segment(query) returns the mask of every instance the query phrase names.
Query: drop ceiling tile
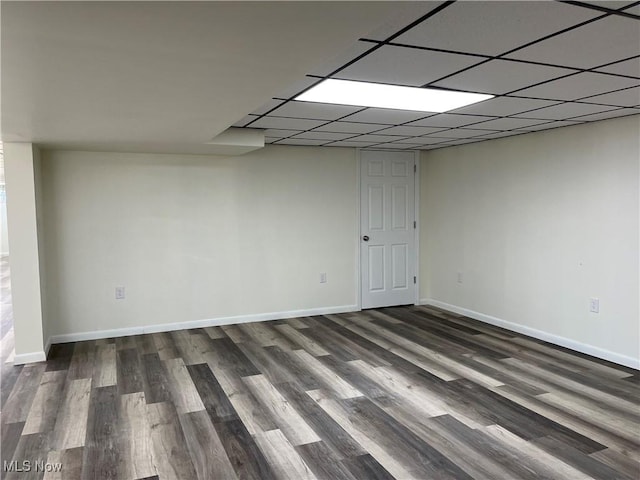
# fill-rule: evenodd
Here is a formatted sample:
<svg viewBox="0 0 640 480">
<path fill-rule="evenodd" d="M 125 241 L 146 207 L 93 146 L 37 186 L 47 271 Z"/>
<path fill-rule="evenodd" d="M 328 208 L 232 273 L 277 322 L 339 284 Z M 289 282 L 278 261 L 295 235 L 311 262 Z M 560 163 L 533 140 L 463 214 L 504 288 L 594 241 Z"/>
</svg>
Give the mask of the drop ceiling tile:
<svg viewBox="0 0 640 480">
<path fill-rule="evenodd" d="M 400 143 L 420 145 L 429 145 L 442 143 L 451 140 L 450 138 L 434 137 L 415 137 L 409 138 L 403 140 L 399 140 L 393 143 Z"/>
<path fill-rule="evenodd" d="M 266 130 L 265 131 L 265 136 L 272 137 L 287 137 L 295 135 L 302 132 L 302 130 L 276 129 L 268 129 Z"/>
<path fill-rule="evenodd" d="M 417 144 L 413 144 L 393 143 L 383 143 L 385 144 L 377 145 L 377 148 L 386 149 L 398 149 L 402 150 L 409 149 L 416 149 L 420 147 L 422 145 Z"/>
<path fill-rule="evenodd" d="M 317 78 L 307 77 L 302 77 L 296 82 L 289 85 L 286 89 L 279 91 L 275 97 L 280 98 L 288 99 L 292 97 L 296 96 L 306 89 L 319 82 L 321 80 Z"/>
<path fill-rule="evenodd" d="M 234 127 L 243 127 L 253 120 L 257 118 L 257 116 L 251 114 L 246 116 L 232 125 Z"/>
<path fill-rule="evenodd" d="M 358 137 L 353 138 L 353 140 L 357 141 L 378 142 L 376 143 L 389 142 L 399 140 L 406 137 L 386 135 L 370 134 L 366 134 Z"/>
<path fill-rule="evenodd" d="M 317 131 L 351 133 L 355 134 L 362 133 L 368 133 L 391 126 L 391 125 L 374 124 L 366 123 L 360 123 L 340 121 L 329 123 L 318 128 Z"/>
<path fill-rule="evenodd" d="M 531 118 L 553 120 L 560 120 L 580 115 L 591 114 L 609 110 L 613 107 L 586 104 L 584 103 L 565 103 L 528 112 L 522 115 Z"/>
<path fill-rule="evenodd" d="M 443 114 L 439 114 L 423 119 L 411 122 L 407 125 L 414 126 L 445 127 L 452 128 L 471 124 L 494 118 L 487 116 L 468 115 L 456 114 L 449 114 L 445 113 Z"/>
<path fill-rule="evenodd" d="M 611 91 L 638 85 L 638 80 L 630 78 L 587 72 L 574 75 L 522 90 L 518 91 L 513 95 L 562 100 L 575 100 L 589 96 L 607 93 Z"/>
<path fill-rule="evenodd" d="M 309 75 L 324 76 L 328 76 L 350 61 L 374 47 L 373 43 L 359 41 L 342 51 L 336 56 L 327 62 L 316 68 L 306 73 Z"/>
<path fill-rule="evenodd" d="M 363 37 L 377 40 L 385 40 L 407 26 L 412 23 L 417 19 L 432 11 L 444 2 L 442 1 L 429 1 L 427 2 L 406 2 L 402 4 L 394 12 L 384 23 Z"/>
<path fill-rule="evenodd" d="M 265 143 L 269 144 L 273 143 L 282 139 L 282 137 L 265 137 Z"/>
<path fill-rule="evenodd" d="M 303 119 L 287 118 L 271 116 L 263 117 L 252 124 L 251 125 L 252 128 L 281 129 L 303 130 L 315 128 L 327 122 L 324 120 L 313 120 Z"/>
<path fill-rule="evenodd" d="M 584 101 L 616 106 L 631 107 L 637 105 L 640 101 L 640 86 L 606 94 L 589 97 L 582 99 Z"/>
<path fill-rule="evenodd" d="M 328 142 L 325 140 L 298 139 L 289 138 L 278 142 L 277 145 L 289 145 L 312 146 L 319 146 Z"/>
<path fill-rule="evenodd" d="M 443 147 L 444 144 L 439 144 L 437 145 L 427 145 L 420 147 L 420 150 L 424 151 L 431 150 L 435 150 Z"/>
<path fill-rule="evenodd" d="M 476 143 L 483 140 L 487 140 L 484 138 L 470 138 L 466 139 L 458 139 L 446 142 L 443 145 L 451 146 L 456 145 L 461 145 L 471 143 Z"/>
<path fill-rule="evenodd" d="M 558 103 L 553 101 L 521 98 L 509 97 L 500 97 L 481 102 L 454 110 L 448 113 L 459 113 L 479 115 L 500 116 L 512 115 L 538 108 L 549 106 Z"/>
<path fill-rule="evenodd" d="M 574 116 L 573 120 L 578 121 L 592 121 L 601 120 L 618 117 L 632 115 L 640 115 L 640 109 L 621 108 L 623 109 L 615 109 L 600 113 L 590 115 L 575 117 Z"/>
<path fill-rule="evenodd" d="M 364 148 L 375 144 L 375 142 L 358 142 L 347 140 L 343 141 L 339 141 L 330 143 L 325 146 L 338 147 L 347 147 Z"/>
<path fill-rule="evenodd" d="M 541 82 L 562 76 L 574 72 L 568 69 L 501 60 L 493 60 L 450 77 L 433 85 L 440 87 L 474 92 L 494 94 L 503 94 Z"/>
<path fill-rule="evenodd" d="M 408 111 L 391 109 L 369 108 L 361 112 L 356 113 L 345 118 L 344 121 L 349 122 L 355 122 L 374 123 L 390 125 L 395 125 L 412 121 L 431 115 L 425 112 Z"/>
<path fill-rule="evenodd" d="M 590 1 L 583 2 L 586 3 L 600 6 L 615 10 L 618 9 L 622 9 L 634 3 L 635 2 L 629 1 L 606 0 L 596 1 Z"/>
<path fill-rule="evenodd" d="M 284 100 L 278 99 L 271 99 L 270 101 L 266 103 L 256 110 L 252 112 L 252 114 L 257 115 L 263 115 L 284 102 Z"/>
<path fill-rule="evenodd" d="M 522 134 L 527 133 L 526 131 L 512 130 L 513 131 L 509 131 L 494 133 L 488 134 L 478 138 L 485 138 L 490 139 L 508 137 Z"/>
<path fill-rule="evenodd" d="M 508 130 L 521 128 L 546 122 L 546 120 L 527 119 L 519 118 L 515 118 L 504 118 L 496 119 L 474 125 L 475 128 L 483 128 L 495 130 Z"/>
<path fill-rule="evenodd" d="M 608 66 L 597 69 L 595 70 L 604 72 L 638 77 L 640 78 L 640 56 L 635 58 L 613 64 Z"/>
<path fill-rule="evenodd" d="M 488 130 L 477 129 L 473 129 L 460 128 L 456 129 L 452 129 L 440 132 L 436 134 L 438 137 L 455 138 L 467 138 L 479 136 L 484 135 L 498 131 L 496 128 L 496 130 L 486 129 Z"/>
<path fill-rule="evenodd" d="M 316 131 L 306 131 L 308 132 L 303 132 L 293 137 L 294 138 L 299 138 L 319 140 L 328 140 L 326 141 L 335 140 L 342 140 L 354 136 L 354 134 L 348 133 L 335 133 Z"/>
<path fill-rule="evenodd" d="M 537 131 L 568 126 L 573 126 L 578 125 L 582 122 L 568 121 L 554 121 L 550 122 L 537 125 L 527 127 L 522 130 L 531 131 Z"/>
<path fill-rule="evenodd" d="M 589 69 L 617 60 L 625 59 L 638 54 L 638 45 L 640 41 L 640 21 L 616 15 L 612 15 L 551 38 L 512 53 L 507 57 L 539 62 Z"/>
<path fill-rule="evenodd" d="M 341 71 L 335 78 L 414 86 L 421 86 L 467 67 L 478 63 L 480 59 L 475 57 L 414 49 L 395 46 L 385 45 Z"/>
<path fill-rule="evenodd" d="M 640 5 L 637 5 L 631 8 L 626 8 L 623 10 L 625 13 L 629 13 L 640 16 Z"/>
<path fill-rule="evenodd" d="M 432 133 L 438 132 L 444 130 L 439 127 L 428 127 L 410 126 L 406 126 L 402 125 L 389 128 L 378 132 L 378 134 L 385 135 L 396 135 L 417 136 L 426 135 Z"/>
<path fill-rule="evenodd" d="M 269 114 L 272 116 L 310 119 L 319 120 L 335 120 L 363 109 L 360 107 L 328 104 L 324 103 L 305 102 L 299 101 L 289 101 L 278 108 Z"/>
<path fill-rule="evenodd" d="M 396 42 L 443 49 L 491 55 L 497 55 L 562 29 L 600 15 L 599 12 L 584 8 L 579 8 L 555 2 L 528 2 L 510 1 L 490 2 L 457 2 L 395 39 Z"/>
</svg>

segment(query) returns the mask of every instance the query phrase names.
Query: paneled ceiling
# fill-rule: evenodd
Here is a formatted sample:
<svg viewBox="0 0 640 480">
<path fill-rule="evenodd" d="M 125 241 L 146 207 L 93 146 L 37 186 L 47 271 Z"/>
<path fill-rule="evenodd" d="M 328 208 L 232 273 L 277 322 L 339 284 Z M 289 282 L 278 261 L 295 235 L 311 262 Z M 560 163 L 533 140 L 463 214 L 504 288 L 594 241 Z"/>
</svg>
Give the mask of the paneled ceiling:
<svg viewBox="0 0 640 480">
<path fill-rule="evenodd" d="M 1 1 L 1 126 L 3 141 L 31 142 L 55 148 L 67 148 L 176 153 L 211 153 L 220 149 L 210 141 L 239 118 L 254 110 L 285 87 L 301 79 L 318 64 L 330 59 L 365 33 L 374 29 L 400 7 L 392 2 L 321 2 L 161 1 Z"/>
<path fill-rule="evenodd" d="M 382 26 L 350 45 L 331 62 L 309 71 L 305 79 L 284 89 L 258 109 L 236 122 L 234 126 L 265 130 L 266 142 L 271 144 L 403 149 L 433 149 L 640 113 L 640 2 L 620 1 L 581 2 L 521 1 L 459 1 L 455 2 L 420 2 L 399 12 Z M 332 105 L 295 101 L 295 97 L 325 78 L 331 78 L 494 94 L 493 99 L 441 114 Z"/>
<path fill-rule="evenodd" d="M 416 1 L 170 2 L 161 1 L 139 2 L 35 2 L 1 1 L 1 132 L 3 140 L 33 142 L 54 148 L 68 148 L 175 153 L 216 153 L 212 139 L 231 126 L 264 130 L 268 144 L 310 145 L 407 149 L 431 149 L 640 113 L 640 2 L 620 1 Z M 294 97 L 326 77 L 494 94 L 496 98 L 442 114 L 295 102 Z"/>
</svg>

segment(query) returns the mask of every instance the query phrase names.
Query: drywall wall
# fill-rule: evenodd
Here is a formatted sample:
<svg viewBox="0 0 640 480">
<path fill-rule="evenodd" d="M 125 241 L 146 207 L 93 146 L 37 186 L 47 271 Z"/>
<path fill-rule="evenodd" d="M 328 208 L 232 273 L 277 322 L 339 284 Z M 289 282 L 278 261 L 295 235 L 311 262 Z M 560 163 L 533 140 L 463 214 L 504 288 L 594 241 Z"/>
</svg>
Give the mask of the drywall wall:
<svg viewBox="0 0 640 480">
<path fill-rule="evenodd" d="M 6 202 L 5 180 L 4 173 L 4 164 L 2 143 L 0 141 L 0 255 L 4 256 L 9 254 L 7 221 Z"/>
<path fill-rule="evenodd" d="M 5 186 L 3 183 L 0 187 L 0 251 L 0 255 L 9 255 L 8 233 L 7 224 L 6 197 Z"/>
<path fill-rule="evenodd" d="M 640 116 L 627 117 L 423 153 L 421 157 L 421 263 L 421 299 L 465 313 L 606 358 L 638 367 L 640 343 L 639 295 L 639 206 Z M 591 296 L 600 299 L 600 313 L 589 311 Z"/>
<path fill-rule="evenodd" d="M 59 151 L 43 151 L 44 217 L 46 234 L 48 330 L 55 340 L 81 338 L 80 333 L 140 328 L 151 326 L 157 330 L 183 322 L 234 317 L 249 318 L 274 312 L 348 310 L 356 306 L 357 190 L 356 156 L 354 149 L 271 146 L 236 158 Z M 115 288 L 125 287 L 125 299 L 115 300 Z M 328 283 L 320 284 L 320 273 L 327 273 Z"/>
<path fill-rule="evenodd" d="M 42 334 L 44 342 L 44 350 L 46 355 L 50 346 L 49 341 L 51 333 L 50 330 L 50 323 L 48 320 L 48 315 L 46 283 L 46 246 L 47 242 L 46 233 L 46 229 L 44 225 L 44 216 L 43 180 L 42 167 L 42 157 L 41 150 L 37 147 L 33 147 L 34 171 L 34 189 L 36 209 L 36 222 L 38 241 L 38 252 L 40 298 L 42 322 Z"/>
<path fill-rule="evenodd" d="M 7 218 L 9 234 L 11 279 L 15 340 L 15 354 L 14 363 L 18 364 L 45 360 L 43 329 L 43 315 L 41 295 L 41 274 L 40 267 L 41 261 L 39 247 L 40 239 L 36 211 L 38 193 L 36 191 L 40 173 L 40 161 L 39 150 L 30 143 L 4 143 L 4 164 L 7 192 Z"/>
</svg>

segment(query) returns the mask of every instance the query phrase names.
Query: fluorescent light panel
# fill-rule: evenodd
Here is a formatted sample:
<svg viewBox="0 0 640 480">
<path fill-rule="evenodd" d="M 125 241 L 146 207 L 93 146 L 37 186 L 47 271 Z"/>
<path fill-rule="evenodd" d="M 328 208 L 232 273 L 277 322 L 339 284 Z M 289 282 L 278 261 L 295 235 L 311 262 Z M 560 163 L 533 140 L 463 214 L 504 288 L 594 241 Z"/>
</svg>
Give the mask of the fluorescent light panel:
<svg viewBox="0 0 640 480">
<path fill-rule="evenodd" d="M 332 79 L 326 79 L 294 99 L 300 101 L 347 105 L 440 113 L 493 98 L 493 95 L 480 94 L 414 87 L 410 87 Z"/>
</svg>

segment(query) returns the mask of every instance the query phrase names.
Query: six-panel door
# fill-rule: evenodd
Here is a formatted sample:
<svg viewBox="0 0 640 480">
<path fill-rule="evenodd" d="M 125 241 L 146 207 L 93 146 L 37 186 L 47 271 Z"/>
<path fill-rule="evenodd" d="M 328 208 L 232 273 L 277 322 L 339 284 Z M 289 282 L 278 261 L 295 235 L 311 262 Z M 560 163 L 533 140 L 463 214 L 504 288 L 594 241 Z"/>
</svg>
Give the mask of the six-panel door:
<svg viewBox="0 0 640 480">
<path fill-rule="evenodd" d="M 415 159 L 414 152 L 361 151 L 361 274 L 362 308 L 372 308 L 415 303 L 415 245 L 414 216 L 415 207 L 414 192 L 414 165 Z"/>
</svg>

